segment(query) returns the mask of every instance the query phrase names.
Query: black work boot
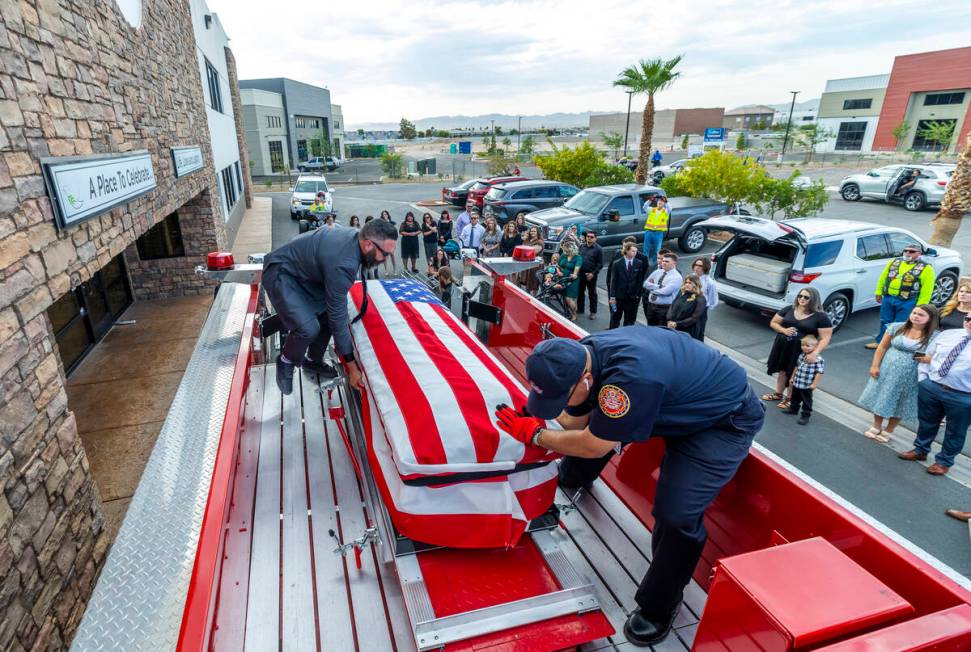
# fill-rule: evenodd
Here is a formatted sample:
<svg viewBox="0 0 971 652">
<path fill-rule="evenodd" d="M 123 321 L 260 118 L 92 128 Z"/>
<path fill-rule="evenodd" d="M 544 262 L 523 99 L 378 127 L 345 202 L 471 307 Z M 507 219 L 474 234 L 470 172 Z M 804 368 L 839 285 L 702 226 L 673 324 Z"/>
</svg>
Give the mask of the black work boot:
<svg viewBox="0 0 971 652">
<path fill-rule="evenodd" d="M 276 376 L 276 382 L 278 387 L 283 395 L 290 395 L 293 390 L 294 363 L 286 362 L 281 355 L 277 357 Z"/>
<path fill-rule="evenodd" d="M 671 630 L 675 618 L 680 608 L 680 603 L 668 617 L 660 620 L 652 620 L 642 615 L 639 607 L 630 615 L 624 626 L 624 633 L 631 644 L 640 647 L 645 647 L 659 643 L 667 637 Z"/>
</svg>

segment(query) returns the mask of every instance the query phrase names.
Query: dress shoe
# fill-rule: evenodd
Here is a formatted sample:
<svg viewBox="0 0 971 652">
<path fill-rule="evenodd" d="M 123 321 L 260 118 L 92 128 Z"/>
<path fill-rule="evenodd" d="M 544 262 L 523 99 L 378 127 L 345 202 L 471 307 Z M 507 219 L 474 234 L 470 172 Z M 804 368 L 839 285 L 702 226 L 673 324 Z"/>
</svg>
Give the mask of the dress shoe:
<svg viewBox="0 0 971 652">
<path fill-rule="evenodd" d="M 283 359 L 282 354 L 277 358 L 276 375 L 276 382 L 278 387 L 283 395 L 290 395 L 293 390 L 293 378 L 295 365 Z"/>
<path fill-rule="evenodd" d="M 337 377 L 337 372 L 331 365 L 321 362 L 317 362 L 305 357 L 301 366 L 301 368 L 311 373 L 315 373 L 319 375 L 321 380 L 329 380 Z"/>
<path fill-rule="evenodd" d="M 639 647 L 645 647 L 657 644 L 667 637 L 680 607 L 680 604 L 669 616 L 660 620 L 651 620 L 641 614 L 640 609 L 636 609 L 628 618 L 624 627 L 624 633 L 630 643 Z"/>
<path fill-rule="evenodd" d="M 798 409 L 787 408 L 780 411 L 782 412 L 780 413 L 792 415 L 798 414 Z"/>
<path fill-rule="evenodd" d="M 947 515 L 958 520 L 967 522 L 967 521 L 971 520 L 971 512 L 962 511 L 955 509 L 947 509 L 945 512 Z"/>
<path fill-rule="evenodd" d="M 897 457 L 903 460 L 910 461 L 923 461 L 927 459 L 927 454 L 916 450 L 911 450 L 909 451 L 897 453 Z"/>
<path fill-rule="evenodd" d="M 800 425 L 807 425 L 810 419 L 810 415 L 806 414 L 802 414 L 796 422 Z"/>
<path fill-rule="evenodd" d="M 597 317 L 595 313 L 591 313 L 589 316 L 590 321 L 591 320 L 595 320 Z"/>
<path fill-rule="evenodd" d="M 947 474 L 950 468 L 945 466 L 935 463 L 927 468 L 927 473 L 934 475 L 942 476 Z"/>
</svg>

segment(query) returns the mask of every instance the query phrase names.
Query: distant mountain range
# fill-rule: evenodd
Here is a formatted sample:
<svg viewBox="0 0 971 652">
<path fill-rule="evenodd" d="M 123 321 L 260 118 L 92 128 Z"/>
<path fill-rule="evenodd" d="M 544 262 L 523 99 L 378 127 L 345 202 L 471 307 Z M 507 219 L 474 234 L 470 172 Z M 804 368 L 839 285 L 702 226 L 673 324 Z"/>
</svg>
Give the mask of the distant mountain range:
<svg viewBox="0 0 971 652">
<path fill-rule="evenodd" d="M 444 130 L 471 128 L 478 130 L 490 128 L 494 119 L 496 125 L 507 131 L 518 127 L 520 116 L 496 113 L 473 116 L 457 115 L 434 116 L 414 120 L 415 128 L 422 131 L 432 128 Z M 570 128 L 574 127 L 585 128 L 589 125 L 589 117 L 596 114 L 613 113 L 612 111 L 587 111 L 575 113 L 555 113 L 539 115 L 521 115 L 523 128 Z M 355 131 L 360 128 L 369 131 L 381 131 L 398 130 L 399 122 L 365 122 L 346 125 L 346 131 Z M 795 103 L 795 110 L 800 111 L 818 107 L 819 98 Z M 789 102 L 766 105 L 778 110 L 789 111 Z"/>
</svg>

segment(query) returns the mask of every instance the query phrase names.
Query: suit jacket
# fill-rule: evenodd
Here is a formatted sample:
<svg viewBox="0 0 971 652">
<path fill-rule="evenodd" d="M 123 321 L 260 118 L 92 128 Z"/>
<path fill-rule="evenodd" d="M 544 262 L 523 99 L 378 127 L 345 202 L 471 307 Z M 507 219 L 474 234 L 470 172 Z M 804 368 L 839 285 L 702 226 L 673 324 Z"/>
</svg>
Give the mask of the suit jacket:
<svg viewBox="0 0 971 652">
<path fill-rule="evenodd" d="M 622 251 L 618 250 L 614 255 L 607 266 L 606 285 L 608 291 L 611 286 L 614 265 L 618 260 L 623 259 Z M 643 254 L 639 252 L 635 255 L 635 259 L 641 262 L 641 277 L 639 280 L 639 285 L 642 285 L 644 280 L 650 271 L 648 266 L 647 257 Z"/>
<path fill-rule="evenodd" d="M 635 299 L 640 296 L 644 262 L 635 257 L 631 262 L 631 268 L 629 273 L 627 267 L 627 259 L 622 256 L 611 264 L 611 283 L 608 287 L 608 296 L 617 300 Z"/>
</svg>

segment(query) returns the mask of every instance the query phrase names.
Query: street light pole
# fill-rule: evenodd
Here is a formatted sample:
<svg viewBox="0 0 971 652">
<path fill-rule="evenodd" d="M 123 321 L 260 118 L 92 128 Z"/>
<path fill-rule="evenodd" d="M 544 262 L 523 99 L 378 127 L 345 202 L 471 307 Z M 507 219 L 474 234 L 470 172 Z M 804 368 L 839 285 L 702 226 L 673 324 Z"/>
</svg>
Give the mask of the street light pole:
<svg viewBox="0 0 971 652">
<path fill-rule="evenodd" d="M 521 153 L 521 126 L 522 116 L 518 116 L 517 139 L 517 155 Z"/>
<path fill-rule="evenodd" d="M 628 146 L 629 124 L 631 109 L 631 103 L 633 91 L 625 91 L 628 95 L 628 102 L 627 117 L 625 125 L 624 153 L 624 158 L 628 157 L 627 156 Z"/>
<path fill-rule="evenodd" d="M 790 91 L 792 95 L 792 99 L 790 107 L 790 112 L 788 117 L 782 150 L 780 155 L 779 162 L 783 162 L 785 152 L 789 137 L 792 122 L 793 118 L 794 106 L 797 94 L 801 91 Z"/>
</svg>

